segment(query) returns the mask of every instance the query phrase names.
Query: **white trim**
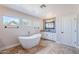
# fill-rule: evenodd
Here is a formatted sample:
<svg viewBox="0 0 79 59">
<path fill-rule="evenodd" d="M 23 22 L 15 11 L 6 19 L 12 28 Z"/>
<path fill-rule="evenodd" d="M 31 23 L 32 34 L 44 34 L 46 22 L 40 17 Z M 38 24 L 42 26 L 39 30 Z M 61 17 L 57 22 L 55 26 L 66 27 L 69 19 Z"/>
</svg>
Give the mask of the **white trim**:
<svg viewBox="0 0 79 59">
<path fill-rule="evenodd" d="M 0 49 L 1 50 L 2 50 L 14 47 L 18 45 L 20 45 L 20 43 L 16 43 L 18 44 L 15 44 L 8 46 L 1 48 Z"/>
</svg>

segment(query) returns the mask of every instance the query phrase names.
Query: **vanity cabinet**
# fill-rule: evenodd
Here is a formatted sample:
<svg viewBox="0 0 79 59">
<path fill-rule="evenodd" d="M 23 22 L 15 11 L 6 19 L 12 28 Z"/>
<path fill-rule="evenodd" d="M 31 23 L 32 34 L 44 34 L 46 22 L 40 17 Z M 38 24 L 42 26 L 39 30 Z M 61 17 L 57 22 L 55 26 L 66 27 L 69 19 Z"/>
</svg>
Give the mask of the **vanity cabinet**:
<svg viewBox="0 0 79 59">
<path fill-rule="evenodd" d="M 44 32 L 42 32 L 42 38 L 50 40 L 54 40 L 55 42 L 56 38 L 56 24 L 55 26 L 56 17 L 48 19 L 44 19 L 43 23 L 44 25 L 43 24 L 44 28 L 43 26 Z"/>
<path fill-rule="evenodd" d="M 77 15 L 64 15 L 66 16 L 61 16 L 56 18 L 56 35 L 57 37 L 56 42 L 62 43 L 63 44 L 71 46 L 78 47 L 79 42 L 78 38 L 79 40 L 78 36 L 79 37 L 78 33 L 79 35 L 79 29 L 78 31 L 79 27 L 78 22 L 79 24 L 78 20 L 79 22 L 79 20 Z"/>
<path fill-rule="evenodd" d="M 46 32 L 42 32 L 42 37 L 43 39 L 54 40 L 55 42 L 56 38 L 56 33 Z"/>
</svg>

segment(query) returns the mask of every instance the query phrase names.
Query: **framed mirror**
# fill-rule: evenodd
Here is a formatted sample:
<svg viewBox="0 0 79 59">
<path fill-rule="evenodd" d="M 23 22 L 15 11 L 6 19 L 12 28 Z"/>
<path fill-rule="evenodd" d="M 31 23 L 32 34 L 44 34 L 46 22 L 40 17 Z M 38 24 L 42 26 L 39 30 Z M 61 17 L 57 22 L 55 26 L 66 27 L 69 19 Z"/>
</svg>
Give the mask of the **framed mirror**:
<svg viewBox="0 0 79 59">
<path fill-rule="evenodd" d="M 56 18 L 52 18 L 50 19 L 46 19 L 44 22 L 44 27 L 45 31 L 50 32 L 56 32 L 55 29 L 56 31 L 55 27 L 56 28 L 55 24 Z"/>
</svg>

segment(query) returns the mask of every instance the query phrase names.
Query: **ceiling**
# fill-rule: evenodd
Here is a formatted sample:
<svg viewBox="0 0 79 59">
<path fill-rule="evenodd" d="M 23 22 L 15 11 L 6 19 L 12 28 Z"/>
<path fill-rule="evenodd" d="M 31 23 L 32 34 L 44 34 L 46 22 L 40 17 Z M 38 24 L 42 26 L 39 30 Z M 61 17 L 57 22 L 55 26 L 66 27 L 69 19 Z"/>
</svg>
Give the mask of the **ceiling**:
<svg viewBox="0 0 79 59">
<path fill-rule="evenodd" d="M 40 5 L 42 4 L 6 4 L 2 6 L 5 6 L 12 9 L 22 12 L 26 14 L 31 15 L 36 17 L 43 18 L 43 19 L 46 18 L 50 18 L 55 17 L 55 16 L 64 14 L 71 13 L 75 11 L 75 6 L 77 5 L 69 4 L 44 4 L 47 6 L 44 8 L 40 8 Z"/>
</svg>

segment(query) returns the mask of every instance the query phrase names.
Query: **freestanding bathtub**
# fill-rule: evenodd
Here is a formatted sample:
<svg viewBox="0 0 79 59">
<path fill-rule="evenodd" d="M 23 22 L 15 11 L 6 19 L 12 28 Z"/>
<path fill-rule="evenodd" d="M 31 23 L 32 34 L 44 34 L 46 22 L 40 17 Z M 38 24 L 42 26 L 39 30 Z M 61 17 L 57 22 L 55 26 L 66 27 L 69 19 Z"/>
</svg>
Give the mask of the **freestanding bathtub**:
<svg viewBox="0 0 79 59">
<path fill-rule="evenodd" d="M 41 34 L 39 33 L 40 34 L 35 34 L 31 36 L 20 36 L 19 39 L 20 42 L 24 49 L 25 48 L 31 48 L 38 45 L 41 39 Z"/>
</svg>

